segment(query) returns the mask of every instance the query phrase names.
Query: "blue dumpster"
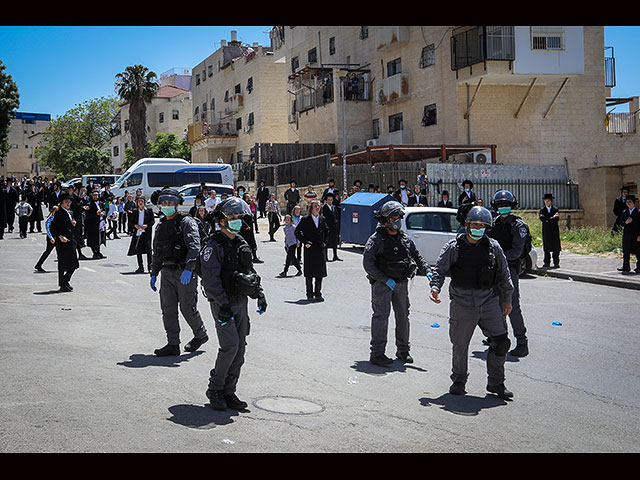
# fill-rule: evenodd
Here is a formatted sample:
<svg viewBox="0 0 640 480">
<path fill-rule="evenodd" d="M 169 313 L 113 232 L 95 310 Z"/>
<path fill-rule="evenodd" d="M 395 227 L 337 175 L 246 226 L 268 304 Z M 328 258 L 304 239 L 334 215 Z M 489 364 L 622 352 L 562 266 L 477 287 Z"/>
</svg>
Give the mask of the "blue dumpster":
<svg viewBox="0 0 640 480">
<path fill-rule="evenodd" d="M 378 210 L 387 202 L 395 199 L 389 194 L 360 192 L 350 196 L 340 204 L 341 212 L 340 235 L 342 243 L 350 243 L 358 245 L 365 245 L 368 239 L 374 232 L 378 222 L 374 218 L 374 211 Z"/>
</svg>

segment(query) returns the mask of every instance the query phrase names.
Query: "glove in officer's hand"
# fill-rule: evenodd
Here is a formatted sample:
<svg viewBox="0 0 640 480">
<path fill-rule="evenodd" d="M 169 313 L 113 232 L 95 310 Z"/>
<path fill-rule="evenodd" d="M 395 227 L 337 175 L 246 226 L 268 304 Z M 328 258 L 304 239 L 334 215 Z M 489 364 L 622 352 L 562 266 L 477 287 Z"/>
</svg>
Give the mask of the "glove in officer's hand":
<svg viewBox="0 0 640 480">
<path fill-rule="evenodd" d="M 257 302 L 258 308 L 258 313 L 262 314 L 266 312 L 267 306 L 266 298 L 263 295 L 258 298 Z"/>
<path fill-rule="evenodd" d="M 394 290 L 396 283 L 394 279 L 389 278 L 386 283 L 387 286 L 392 290 Z"/>
<path fill-rule="evenodd" d="M 192 276 L 192 272 L 189 270 L 184 270 L 181 275 L 180 278 L 181 283 L 184 285 L 186 285 L 190 283 Z"/>
<path fill-rule="evenodd" d="M 150 279 L 150 287 L 154 292 L 157 291 L 156 284 L 157 277 L 156 275 L 152 275 Z"/>
<path fill-rule="evenodd" d="M 225 304 L 220 307 L 218 314 L 218 322 L 222 325 L 224 326 L 227 322 L 233 319 L 233 314 L 232 312 L 229 304 Z"/>
<path fill-rule="evenodd" d="M 433 276 L 434 275 L 430 272 L 428 272 L 426 276 L 427 276 L 428 280 L 431 281 Z"/>
</svg>

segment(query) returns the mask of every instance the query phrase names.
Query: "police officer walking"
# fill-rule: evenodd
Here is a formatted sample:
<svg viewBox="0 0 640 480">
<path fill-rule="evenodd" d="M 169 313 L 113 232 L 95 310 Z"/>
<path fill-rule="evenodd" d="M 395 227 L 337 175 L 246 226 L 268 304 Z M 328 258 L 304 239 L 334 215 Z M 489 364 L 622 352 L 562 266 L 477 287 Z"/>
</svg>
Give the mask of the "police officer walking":
<svg viewBox="0 0 640 480">
<path fill-rule="evenodd" d="M 363 265 L 371 286 L 371 300 L 373 312 L 371 322 L 370 363 L 381 366 L 388 366 L 394 361 L 384 354 L 387 340 L 389 315 L 393 306 L 395 318 L 395 331 L 396 357 L 404 363 L 414 363 L 409 353 L 410 346 L 409 339 L 409 314 L 410 306 L 407 281 L 417 273 L 431 277 L 431 269 L 408 236 L 401 229 L 401 219 L 404 215 L 404 206 L 396 201 L 389 201 L 384 204 L 378 212 L 374 212 L 375 218 L 379 223 L 375 231 L 368 240 L 365 246 L 363 258 Z"/>
<path fill-rule="evenodd" d="M 510 344 L 505 317 L 511 311 L 511 298 L 513 290 L 506 258 L 498 242 L 485 234 L 486 229 L 492 225 L 492 214 L 484 207 L 474 206 L 467 215 L 464 233 L 460 233 L 444 246 L 434 268 L 434 273 L 430 283 L 431 290 L 429 298 L 436 303 L 441 303 L 440 294 L 446 275 L 452 275 L 449 287 L 450 305 L 449 335 L 452 345 L 452 383 L 449 392 L 455 395 L 464 395 L 468 372 L 468 347 L 476 326 L 480 327 L 482 331 L 490 340 L 486 363 L 488 376 L 487 391 L 497 394 L 500 398 L 509 399 L 514 395 L 504 386 L 505 374 L 504 367 Z"/>
<path fill-rule="evenodd" d="M 517 357 L 525 357 L 529 352 L 525 324 L 520 305 L 519 282 L 519 263 L 523 253 L 529 228 L 524 221 L 510 212 L 518 205 L 515 197 L 509 190 L 500 190 L 494 194 L 491 205 L 497 213 L 493 225 L 488 234 L 500 244 L 508 263 L 512 283 L 514 289 L 512 297 L 512 308 L 509 318 L 517 344 L 510 354 Z"/>
<path fill-rule="evenodd" d="M 178 314 L 178 307 L 193 332 L 194 337 L 185 347 L 185 351 L 194 352 L 209 339 L 197 306 L 197 276 L 195 272 L 198 256 L 200 252 L 200 240 L 198 224 L 192 217 L 178 213 L 177 206 L 184 200 L 176 190 L 164 188 L 160 193 L 157 200 L 164 215 L 157 226 L 153 240 L 150 287 L 153 291 L 157 290 L 156 286 L 157 276 L 161 273 L 160 286 L 160 301 L 164 326 L 169 344 L 153 352 L 158 356 L 180 355 L 180 328 Z"/>
<path fill-rule="evenodd" d="M 257 299 L 260 314 L 266 311 L 267 304 L 260 282 L 260 278 L 253 269 L 252 249 L 239 233 L 242 227 L 243 218 L 248 207 L 245 202 L 236 197 L 230 197 L 219 204 L 214 211 L 214 217 L 221 228 L 211 235 L 200 255 L 200 271 L 204 293 L 209 302 L 216 329 L 219 345 L 218 353 L 214 367 L 211 371 L 206 395 L 212 408 L 216 410 L 225 410 L 229 408 L 240 410 L 247 408 L 247 403 L 239 399 L 235 393 L 242 366 L 245 360 L 246 340 L 250 330 L 250 321 L 248 313 L 248 297 Z"/>
</svg>

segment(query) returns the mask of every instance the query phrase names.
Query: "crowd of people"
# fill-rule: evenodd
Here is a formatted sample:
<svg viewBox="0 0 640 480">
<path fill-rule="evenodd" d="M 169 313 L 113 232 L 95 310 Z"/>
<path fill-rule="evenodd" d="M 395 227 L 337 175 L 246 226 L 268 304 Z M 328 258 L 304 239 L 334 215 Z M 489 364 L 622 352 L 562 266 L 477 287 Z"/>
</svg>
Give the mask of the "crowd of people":
<svg viewBox="0 0 640 480">
<path fill-rule="evenodd" d="M 203 184 L 186 214 L 177 209 L 185 201 L 175 189 L 166 187 L 153 193 L 148 200 L 159 209 L 158 215 L 139 189 L 120 197 L 113 195 L 107 182 L 63 188 L 61 182 L 27 177 L 3 179 L 0 185 L 0 240 L 6 231 L 13 232 L 16 216 L 21 239 L 35 233 L 47 234 L 46 247 L 33 268 L 44 273 L 44 263 L 55 248 L 58 261 L 58 281 L 61 292 L 73 292 L 70 281 L 81 260 L 105 259 L 100 247 L 128 235 L 127 255 L 137 257 L 137 273 L 150 273 L 150 289 L 157 291 L 156 282 L 160 274 L 160 301 L 167 344 L 153 352 L 160 357 L 180 354 L 179 310 L 195 334 L 184 350 L 193 352 L 209 339 L 197 305 L 197 286 L 199 277 L 210 306 L 220 346 L 206 395 L 215 409 L 240 408 L 247 405 L 234 395 L 244 356 L 244 340 L 249 328 L 247 298 L 257 298 L 260 314 L 267 308 L 261 281 L 252 265 L 263 262 L 258 255 L 256 236 L 260 232 L 258 219 L 267 218 L 269 241 L 276 242 L 275 235 L 282 226 L 284 240 L 283 269 L 277 277 L 286 278 L 291 267 L 305 279 L 307 302 L 323 302 L 322 283 L 327 274 L 327 262 L 339 262 L 341 202 L 356 192 L 380 190 L 371 184 L 366 191 L 357 180 L 348 192 L 339 192 L 332 178 L 320 194 L 311 185 L 301 194 L 293 180 L 280 198 L 261 181 L 254 195 L 241 187 L 220 195 Z M 445 245 L 435 265 L 428 265 L 400 225 L 406 206 L 427 205 L 427 182 L 423 168 L 412 191 L 404 180 L 386 190 L 394 198 L 375 213 L 378 225 L 364 248 L 363 267 L 371 285 L 372 306 L 370 362 L 385 367 L 394 361 L 385 355 L 389 315 L 393 309 L 396 320 L 396 358 L 410 364 L 408 280 L 417 274 L 429 277 L 430 299 L 437 304 L 445 276 L 451 276 L 450 295 L 452 302 L 450 335 L 453 346 L 452 394 L 465 394 L 468 346 L 474 329 L 479 326 L 487 338 L 488 390 L 507 400 L 514 395 L 504 387 L 504 358 L 507 353 L 524 358 L 529 352 L 525 323 L 519 300 L 519 263 L 531 248 L 529 228 L 514 212 L 519 203 L 509 190 L 498 190 L 490 201 L 490 211 L 474 193 L 472 180 L 463 180 L 458 198 L 457 215 L 462 227 L 456 238 Z M 616 203 L 616 229 L 624 228 L 624 271 L 629 271 L 629 254 L 636 253 L 640 241 L 639 218 L 634 196 L 623 190 L 623 195 Z M 553 194 L 545 194 L 539 216 L 543 229 L 544 268 L 559 267 L 560 241 L 558 208 L 553 205 Z M 511 351 L 505 318 L 509 318 L 516 344 Z M 454 207 L 447 191 L 442 191 L 439 206 Z M 83 248 L 91 249 L 90 257 L 84 255 Z"/>
</svg>

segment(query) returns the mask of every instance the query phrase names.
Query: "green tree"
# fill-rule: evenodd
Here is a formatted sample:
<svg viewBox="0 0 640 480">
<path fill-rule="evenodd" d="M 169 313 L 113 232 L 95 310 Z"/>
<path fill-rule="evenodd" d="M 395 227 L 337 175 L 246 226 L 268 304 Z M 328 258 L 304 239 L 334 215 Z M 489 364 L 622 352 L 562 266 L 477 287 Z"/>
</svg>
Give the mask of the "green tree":
<svg viewBox="0 0 640 480">
<path fill-rule="evenodd" d="M 36 156 L 40 159 L 40 163 L 49 167 L 57 173 L 62 173 L 66 177 L 95 173 L 105 173 L 110 170 L 110 160 L 108 150 L 110 142 L 110 133 L 111 121 L 118 111 L 119 107 L 119 99 L 103 97 L 87 101 L 66 112 L 61 116 L 54 119 L 47 130 L 43 134 L 42 139 L 36 149 Z M 97 155 L 97 150 L 103 151 L 104 155 Z"/>
<path fill-rule="evenodd" d="M 179 141 L 176 134 L 170 133 L 157 133 L 156 136 L 155 141 L 149 143 L 148 152 L 147 156 L 155 158 L 181 158 L 191 162 L 191 148 L 186 137 Z"/>
<path fill-rule="evenodd" d="M 135 158 L 137 160 L 146 156 L 148 147 L 146 135 L 146 104 L 151 102 L 160 85 L 156 82 L 156 73 L 141 65 L 137 64 L 135 65 L 126 67 L 125 71 L 117 74 L 115 86 L 117 93 L 122 100 L 129 104 L 129 116 L 131 137 Z"/>
<path fill-rule="evenodd" d="M 8 141 L 9 126 L 14 113 L 19 107 L 19 95 L 17 85 L 10 74 L 3 73 L 6 67 L 0 60 L 0 159 L 4 158 L 10 149 L 10 145 Z"/>
</svg>

